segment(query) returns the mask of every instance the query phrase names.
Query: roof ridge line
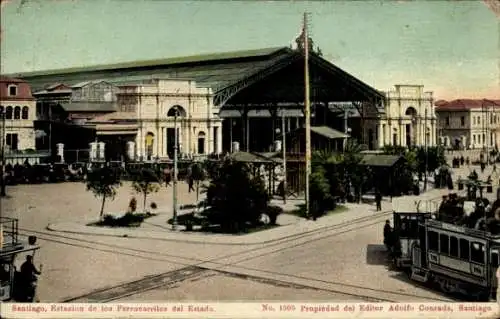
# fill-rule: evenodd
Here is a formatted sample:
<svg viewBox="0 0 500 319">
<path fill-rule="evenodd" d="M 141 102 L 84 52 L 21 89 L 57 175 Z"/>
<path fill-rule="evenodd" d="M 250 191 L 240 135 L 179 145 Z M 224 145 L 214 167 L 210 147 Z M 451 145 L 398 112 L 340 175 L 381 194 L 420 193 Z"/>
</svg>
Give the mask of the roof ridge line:
<svg viewBox="0 0 500 319">
<path fill-rule="evenodd" d="M 192 63 L 208 61 L 226 60 L 271 55 L 283 50 L 291 50 L 289 47 L 283 46 L 274 47 L 255 49 L 218 52 L 204 53 L 196 55 L 189 55 L 177 56 L 166 58 L 162 58 L 143 60 L 131 60 L 106 64 L 97 64 L 86 66 L 80 66 L 57 69 L 51 69 L 27 72 L 21 72 L 6 74 L 5 77 L 24 77 L 50 75 L 63 74 L 90 71 L 87 69 L 94 69 L 92 71 L 101 71 L 124 68 L 130 68 L 136 65 L 136 67 L 144 67 L 162 64 L 173 64 Z M 244 54 L 240 56 L 235 55 Z"/>
</svg>

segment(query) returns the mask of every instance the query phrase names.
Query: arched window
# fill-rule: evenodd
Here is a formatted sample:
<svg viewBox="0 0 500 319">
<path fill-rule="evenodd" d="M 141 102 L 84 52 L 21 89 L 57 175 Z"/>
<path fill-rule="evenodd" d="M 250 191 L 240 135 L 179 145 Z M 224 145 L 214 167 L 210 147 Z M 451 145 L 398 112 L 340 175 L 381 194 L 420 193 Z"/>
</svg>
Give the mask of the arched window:
<svg viewBox="0 0 500 319">
<path fill-rule="evenodd" d="M 26 106 L 25 105 L 22 109 L 22 118 L 23 120 L 27 120 L 29 117 L 29 108 Z"/>
<path fill-rule="evenodd" d="M 167 117 L 175 117 L 175 116 L 177 112 L 177 117 L 186 117 L 187 114 L 185 110 L 182 106 L 176 105 L 174 105 L 169 109 L 167 113 Z"/>
<path fill-rule="evenodd" d="M 13 114 L 13 110 L 12 106 L 7 106 L 5 113 L 5 118 L 8 119 L 12 119 Z"/>
<path fill-rule="evenodd" d="M 154 135 L 154 134 L 150 132 L 148 132 L 145 137 L 146 155 L 148 160 L 150 160 L 152 155 L 153 155 Z"/>
<path fill-rule="evenodd" d="M 21 108 L 18 106 L 17 105 L 14 109 L 14 119 L 20 119 L 21 117 Z"/>
<path fill-rule="evenodd" d="M 198 137 L 198 154 L 204 154 L 205 152 L 205 133 L 203 132 L 199 132 Z"/>
</svg>

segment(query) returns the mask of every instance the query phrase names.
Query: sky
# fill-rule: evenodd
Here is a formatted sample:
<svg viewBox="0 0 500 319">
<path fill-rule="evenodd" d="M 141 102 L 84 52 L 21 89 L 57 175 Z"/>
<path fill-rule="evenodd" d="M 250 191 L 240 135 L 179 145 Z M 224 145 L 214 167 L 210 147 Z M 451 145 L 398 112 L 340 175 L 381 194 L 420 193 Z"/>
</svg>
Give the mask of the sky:
<svg viewBox="0 0 500 319">
<path fill-rule="evenodd" d="M 2 74 L 133 61 L 282 46 L 289 46 L 299 34 L 304 12 L 310 12 L 310 31 L 315 44 L 320 47 L 326 59 L 375 88 L 384 91 L 392 89 L 395 84 L 422 84 L 426 91 L 433 91 L 437 99 L 475 98 L 500 98 L 500 18 L 482 1 L 431 1 L 240 1 L 106 0 L 2 0 L 0 61 Z"/>
</svg>

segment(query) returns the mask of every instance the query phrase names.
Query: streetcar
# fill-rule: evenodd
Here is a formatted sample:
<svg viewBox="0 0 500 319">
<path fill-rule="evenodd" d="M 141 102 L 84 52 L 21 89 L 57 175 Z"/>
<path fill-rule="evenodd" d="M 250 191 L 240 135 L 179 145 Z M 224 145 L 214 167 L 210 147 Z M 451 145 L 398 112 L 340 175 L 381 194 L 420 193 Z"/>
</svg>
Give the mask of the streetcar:
<svg viewBox="0 0 500 319">
<path fill-rule="evenodd" d="M 20 240 L 18 224 L 18 219 L 6 217 L 0 217 L 0 302 L 12 301 L 19 302 L 31 302 L 36 301 L 36 278 L 28 280 L 18 271 L 16 266 L 25 259 L 30 259 L 34 260 L 35 254 L 40 248 L 36 243 L 37 239 L 36 236 L 29 236 L 27 241 Z"/>
<path fill-rule="evenodd" d="M 393 229 L 389 248 L 393 258 L 393 262 L 396 268 L 410 269 L 412 264 L 412 246 L 419 243 L 418 224 L 426 219 L 431 218 L 437 212 L 437 205 L 431 201 L 421 201 L 418 196 L 405 196 L 398 198 L 394 198 L 392 202 L 393 210 Z"/>
<path fill-rule="evenodd" d="M 496 299 L 496 291 L 497 285 L 496 272 L 500 262 L 499 256 L 500 248 L 500 235 L 432 219 L 428 219 L 418 225 L 419 243 L 413 246 L 412 253 L 411 279 L 419 282 L 437 284 L 445 293 L 457 293 L 473 297 L 479 301 L 487 301 L 491 299 Z"/>
</svg>

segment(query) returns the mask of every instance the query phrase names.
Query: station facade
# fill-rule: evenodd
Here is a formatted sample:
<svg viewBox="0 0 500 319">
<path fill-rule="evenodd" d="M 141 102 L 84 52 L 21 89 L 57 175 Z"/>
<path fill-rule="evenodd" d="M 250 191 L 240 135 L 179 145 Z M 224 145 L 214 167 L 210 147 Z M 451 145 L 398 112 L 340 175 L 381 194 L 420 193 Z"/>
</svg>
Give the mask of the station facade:
<svg viewBox="0 0 500 319">
<path fill-rule="evenodd" d="M 181 156 L 193 156 L 230 151 L 234 142 L 238 143 L 241 150 L 262 152 L 271 150 L 277 137 L 282 133 L 302 128 L 304 121 L 304 54 L 299 42 L 297 48 L 284 47 L 151 61 L 144 61 L 92 67 L 21 74 L 16 75 L 31 84 L 35 91 L 43 91 L 57 84 L 64 84 L 66 90 L 80 83 L 106 83 L 115 88 L 111 91 L 115 97 L 106 102 L 83 103 L 81 113 L 92 111 L 88 105 L 109 105 L 104 112 L 90 118 L 78 115 L 78 103 L 53 103 L 71 109 L 72 119 L 66 118 L 64 122 L 92 130 L 94 134 L 85 142 L 105 141 L 108 154 L 116 160 L 130 154 L 143 159 L 156 159 L 171 158 L 175 116 L 174 110 L 178 110 L 179 148 Z M 376 126 L 384 113 L 385 95 L 326 60 L 312 46 L 311 39 L 309 60 L 310 80 L 310 95 L 313 126 L 325 126 L 346 133 L 342 112 L 328 107 L 333 102 L 352 101 L 360 117 L 359 124 L 350 131 L 351 135 L 370 148 L 378 148 L 377 135 L 368 130 L 370 121 Z M 53 135 L 52 143 L 59 143 L 62 137 Z"/>
</svg>

